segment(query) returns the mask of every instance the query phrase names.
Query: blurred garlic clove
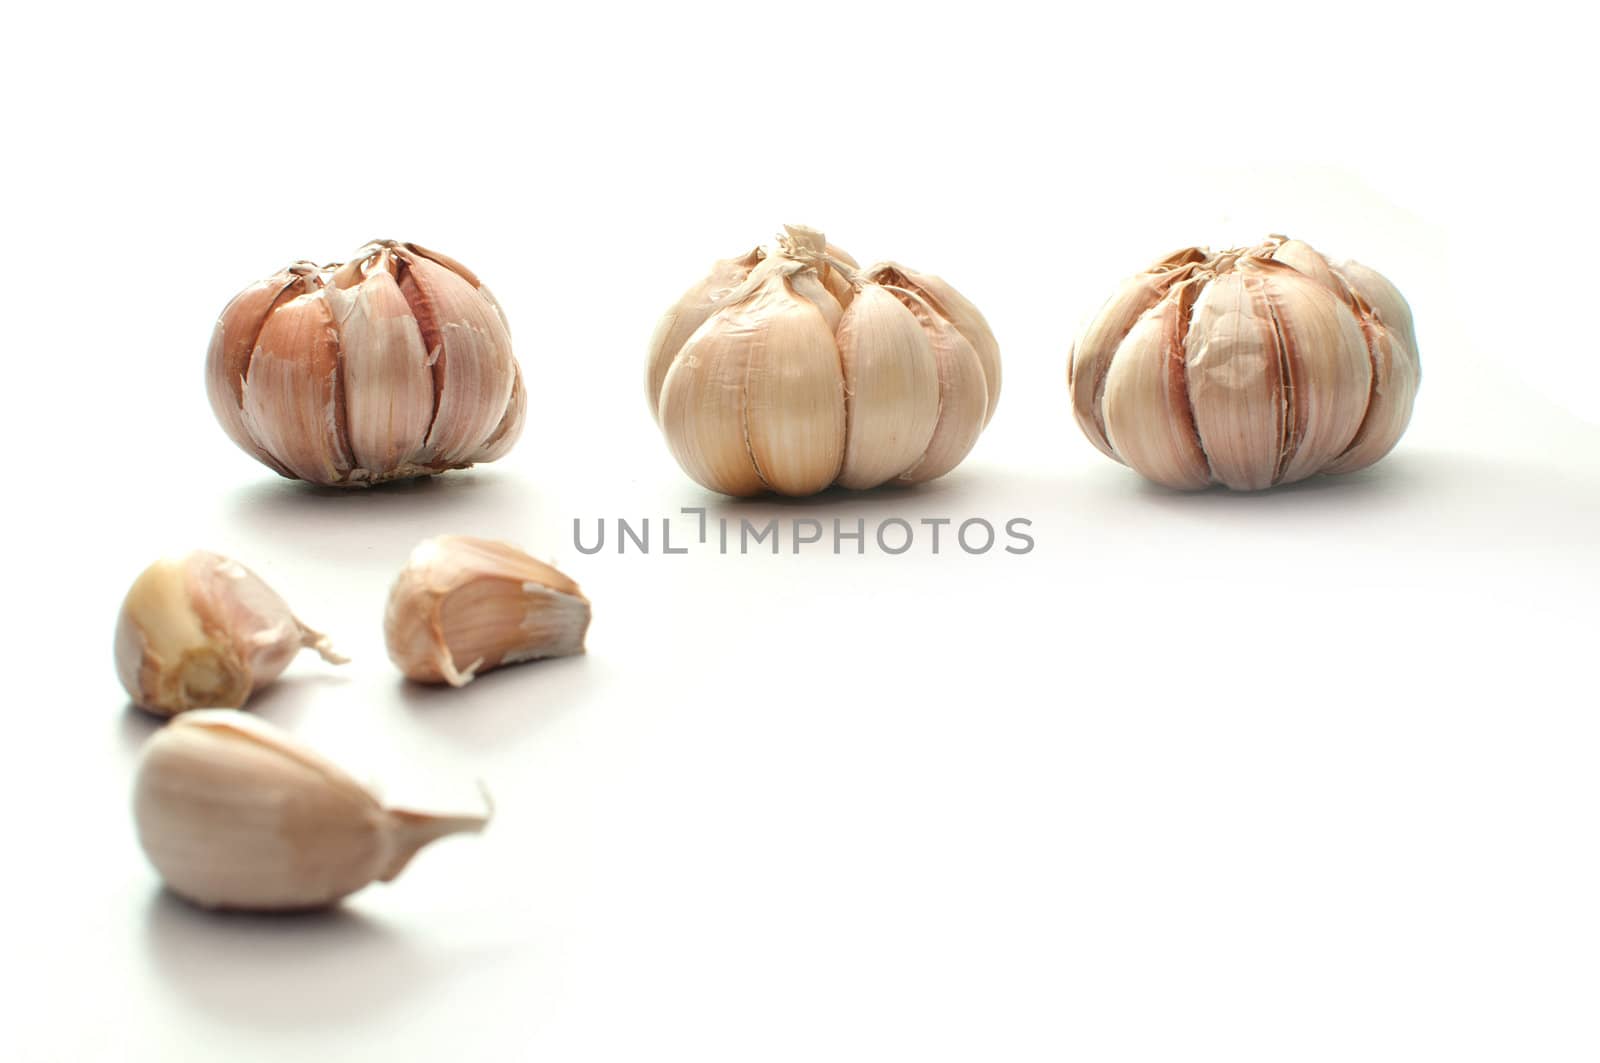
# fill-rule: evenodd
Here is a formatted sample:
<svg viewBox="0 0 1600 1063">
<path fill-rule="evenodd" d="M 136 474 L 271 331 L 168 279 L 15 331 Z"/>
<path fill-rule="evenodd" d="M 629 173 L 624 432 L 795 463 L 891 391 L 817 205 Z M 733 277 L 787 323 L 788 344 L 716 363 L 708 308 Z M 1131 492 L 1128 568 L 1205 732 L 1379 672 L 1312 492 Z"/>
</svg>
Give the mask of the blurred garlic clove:
<svg viewBox="0 0 1600 1063">
<path fill-rule="evenodd" d="M 878 284 L 864 284 L 843 316 L 837 331 L 838 352 L 843 367 L 847 412 L 847 444 L 837 483 L 852 490 L 874 487 L 903 473 L 921 458 L 929 446 L 939 415 L 940 386 L 938 368 L 929 340 L 917 317 L 889 290 Z"/>
<path fill-rule="evenodd" d="M 1409 419 L 1419 373 L 1415 352 L 1400 333 L 1411 325 L 1409 309 L 1391 284 L 1363 266 L 1333 266 L 1310 245 L 1275 235 L 1256 247 L 1213 254 L 1193 247 L 1168 257 L 1125 284 L 1086 327 L 1074 349 L 1068 378 L 1077 421 L 1096 446 L 1151 479 L 1184 490 L 1218 482 L 1237 490 L 1256 490 L 1324 473 L 1347 472 L 1370 465 L 1394 446 Z"/>
<path fill-rule="evenodd" d="M 998 350 L 981 314 L 943 281 L 889 264 L 864 272 L 813 228 L 790 225 L 777 241 L 744 258 L 718 264 L 725 271 L 692 290 L 664 318 L 653 339 L 646 373 L 653 407 L 669 449 L 690 477 L 710 489 L 741 497 L 768 491 L 797 496 L 814 494 L 833 484 L 862 490 L 893 480 L 916 482 L 947 473 L 967 453 L 991 411 L 998 386 Z M 969 413 L 974 391 L 984 410 L 975 429 Z"/>
<path fill-rule="evenodd" d="M 418 682 L 463 686 L 482 672 L 507 664 L 583 653 L 591 606 L 574 582 L 560 572 L 505 543 L 465 536 L 447 535 L 425 541 L 416 547 L 391 590 L 385 616 L 385 635 L 389 656 L 407 677 Z"/>
<path fill-rule="evenodd" d="M 194 709 L 242 706 L 253 691 L 276 679 L 300 650 L 310 647 L 330 663 L 343 664 L 347 660 L 333 651 L 327 637 L 301 624 L 281 597 L 240 563 L 207 551 L 194 551 L 177 558 L 159 560 L 144 570 L 130 588 L 119 612 L 115 638 L 115 658 L 119 680 L 135 704 L 146 711 L 168 716 Z"/>
<path fill-rule="evenodd" d="M 354 261 L 319 269 L 304 262 L 246 290 L 225 309 L 208 355 L 208 394 L 220 423 L 238 445 L 283 475 L 333 486 L 358 486 L 439 472 L 502 456 L 519 436 L 526 406 L 502 308 L 471 271 L 447 256 L 414 245 L 377 240 L 363 248 Z"/>
<path fill-rule="evenodd" d="M 133 811 L 140 846 L 171 891 L 207 908 L 265 911 L 303 910 L 327 906 L 375 881 L 392 881 L 422 847 L 448 834 L 482 831 L 489 818 L 487 811 L 464 815 L 436 815 L 387 807 L 343 770 L 258 717 L 224 709 L 187 713 L 153 735 L 143 748 L 134 783 Z"/>
</svg>

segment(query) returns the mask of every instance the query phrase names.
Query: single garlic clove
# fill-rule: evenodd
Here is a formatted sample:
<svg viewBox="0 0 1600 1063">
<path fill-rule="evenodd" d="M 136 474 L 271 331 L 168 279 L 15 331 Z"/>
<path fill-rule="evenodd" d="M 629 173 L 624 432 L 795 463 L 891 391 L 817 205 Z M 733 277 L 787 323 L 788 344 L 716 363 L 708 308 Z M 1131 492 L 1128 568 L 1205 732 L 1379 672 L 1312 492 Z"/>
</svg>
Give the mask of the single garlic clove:
<svg viewBox="0 0 1600 1063">
<path fill-rule="evenodd" d="M 939 416 L 940 388 L 938 366 L 927 335 L 916 316 L 889 290 L 877 284 L 865 284 L 842 316 L 837 332 L 838 353 L 843 369 L 847 411 L 847 444 L 837 483 L 854 490 L 873 487 L 899 476 L 920 460 L 929 445 Z"/>
<path fill-rule="evenodd" d="M 762 482 L 772 491 L 793 496 L 811 495 L 829 486 L 841 470 L 846 440 L 844 384 L 838 350 L 826 320 L 813 304 L 797 295 L 782 276 L 774 276 L 755 299 L 744 306 L 733 327 L 747 332 L 746 340 L 752 347 L 746 389 L 745 437 L 749 455 Z"/>
<path fill-rule="evenodd" d="M 199 708 L 241 706 L 252 692 L 275 679 L 302 648 L 312 648 L 331 663 L 345 663 L 326 637 L 300 623 L 280 596 L 243 565 L 214 553 L 196 550 L 181 557 L 161 560 L 147 567 L 130 587 L 119 614 L 115 639 L 115 660 L 120 681 L 136 705 L 155 714 L 171 715 Z"/>
<path fill-rule="evenodd" d="M 671 453 L 692 479 L 712 490 L 739 497 L 757 495 L 767 489 L 752 461 L 745 428 L 748 399 L 746 388 L 752 351 L 747 337 L 759 326 L 746 316 L 720 311 L 701 326 L 679 352 L 663 382 L 660 409 L 660 425 Z"/>
<path fill-rule="evenodd" d="M 1253 490 L 1271 486 L 1281 453 L 1286 423 L 1283 398 L 1284 372 L 1276 331 L 1262 278 L 1236 271 L 1219 276 L 1202 290 L 1193 309 L 1185 341 L 1186 372 L 1193 417 L 1203 450 L 1209 458 L 1213 478 L 1234 489 Z"/>
<path fill-rule="evenodd" d="M 918 273 L 891 261 L 876 267 L 869 274 L 876 282 L 906 288 L 922 297 L 942 316 L 953 324 L 972 345 L 983 369 L 987 392 L 985 426 L 992 417 L 998 403 L 1001 386 L 1001 369 L 998 343 L 984 316 L 974 304 L 940 277 L 930 274 Z"/>
<path fill-rule="evenodd" d="M 512 394 L 500 424 L 481 448 L 469 455 L 469 461 L 476 463 L 494 461 L 505 455 L 520 437 L 526 417 L 527 407 L 527 397 L 519 367 L 514 365 Z"/>
<path fill-rule="evenodd" d="M 688 290 L 662 317 L 650 342 L 646 371 L 647 398 L 653 416 L 660 421 L 662 392 L 667 374 L 676 356 L 694 334 L 748 278 L 751 272 L 766 256 L 760 248 L 739 257 L 718 261 L 706 278 Z"/>
<path fill-rule="evenodd" d="M 1184 333 L 1197 289 L 1195 282 L 1181 283 L 1151 308 L 1142 313 L 1119 344 L 1119 356 L 1111 362 L 1104 378 L 1102 405 L 1107 438 L 1119 459 L 1154 481 L 1178 489 L 1200 489 L 1210 482 L 1210 473 L 1190 413 L 1184 378 Z"/>
<path fill-rule="evenodd" d="M 911 312 L 928 339 L 938 378 L 938 412 L 934 430 L 922 455 L 897 478 L 904 483 L 919 483 L 939 477 L 954 469 L 972 449 L 984 427 L 987 410 L 987 387 L 981 363 L 973 346 L 955 326 L 938 314 L 920 297 L 904 289 L 890 289 Z"/>
<path fill-rule="evenodd" d="M 1355 261 L 1345 261 L 1335 271 L 1349 288 L 1377 311 L 1381 321 L 1392 330 L 1396 331 L 1411 352 L 1416 352 L 1417 345 L 1412 312 L 1407 302 L 1397 288 L 1381 274 Z"/>
<path fill-rule="evenodd" d="M 1285 238 L 1271 253 L 1272 260 L 1284 263 L 1313 282 L 1317 286 L 1331 292 L 1337 290 L 1340 285 L 1325 256 L 1303 241 Z"/>
<path fill-rule="evenodd" d="M 498 430 L 512 401 L 516 371 L 508 335 L 498 311 L 462 276 L 426 257 L 401 251 L 399 284 L 417 322 L 433 365 L 435 398 L 434 420 L 421 453 L 424 465 L 460 466 Z"/>
<path fill-rule="evenodd" d="M 292 475 L 250 435 L 242 410 L 245 375 L 264 324 L 275 306 L 296 296 L 314 291 L 318 287 L 316 266 L 301 261 L 247 288 L 230 301 L 219 317 L 208 352 L 206 374 L 208 395 L 213 411 L 227 434 L 238 446 L 285 476 Z"/>
<path fill-rule="evenodd" d="M 133 809 L 138 838 L 147 856 L 171 891 L 203 907 L 266 911 L 301 910 L 327 906 L 375 881 L 391 881 L 423 846 L 448 834 L 483 830 L 489 814 L 438 815 L 388 808 L 340 768 L 261 719 L 230 710 L 202 710 L 179 717 L 145 743 L 134 783 Z"/>
<path fill-rule="evenodd" d="M 1246 264 L 1246 270 L 1262 270 L 1285 374 L 1283 403 L 1288 421 L 1274 483 L 1294 483 L 1322 470 L 1348 447 L 1363 422 L 1371 389 L 1372 365 L 1364 335 L 1353 313 L 1329 290 L 1294 268 L 1269 268 L 1270 264 Z"/>
<path fill-rule="evenodd" d="M 1068 385 L 1072 397 L 1075 418 L 1083 432 L 1100 451 L 1118 461 L 1124 460 L 1111 445 L 1107 436 L 1103 407 L 1106 378 L 1118 349 L 1142 315 L 1157 304 L 1173 286 L 1190 276 L 1193 265 L 1206 259 L 1206 252 L 1198 248 L 1185 248 L 1168 256 L 1145 272 L 1126 280 L 1086 325 L 1073 346 L 1068 365 Z"/>
<path fill-rule="evenodd" d="M 1367 328 L 1369 349 L 1373 360 L 1373 386 L 1365 418 L 1355 437 L 1346 450 L 1324 468 L 1327 473 L 1353 472 L 1373 464 L 1393 449 L 1409 422 L 1419 382 L 1417 361 L 1399 337 L 1381 325 L 1373 324 Z"/>
<path fill-rule="evenodd" d="M 347 288 L 332 286 L 326 292 L 342 345 L 341 372 L 350 447 L 355 462 L 368 479 L 391 479 L 422 446 L 434 414 L 434 379 L 421 331 L 395 278 L 393 257 L 386 248 L 366 264 L 361 281 Z"/>
<path fill-rule="evenodd" d="M 481 672 L 508 664 L 583 652 L 591 606 L 572 579 L 505 543 L 464 536 L 446 535 L 422 542 L 414 551 L 391 590 L 385 616 L 385 638 L 390 657 L 407 677 L 418 682 L 463 686 Z"/>
<path fill-rule="evenodd" d="M 298 478 L 320 483 L 340 482 L 354 466 L 346 441 L 343 406 L 340 401 L 339 344 L 334 315 L 323 288 L 279 305 L 265 321 L 245 378 L 242 415 L 252 437 Z"/>
</svg>

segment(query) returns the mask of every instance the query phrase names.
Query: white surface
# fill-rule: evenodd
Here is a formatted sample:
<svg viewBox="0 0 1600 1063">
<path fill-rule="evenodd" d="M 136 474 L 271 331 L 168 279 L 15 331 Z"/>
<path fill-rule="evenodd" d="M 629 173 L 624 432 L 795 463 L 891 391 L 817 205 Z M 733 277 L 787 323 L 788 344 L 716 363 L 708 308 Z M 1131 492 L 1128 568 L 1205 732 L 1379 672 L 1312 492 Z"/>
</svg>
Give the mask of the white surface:
<svg viewBox="0 0 1600 1063">
<path fill-rule="evenodd" d="M 1393 5 L 1138 6 L 1071 15 L 993 2 L 970 6 L 705 4 L 510 12 L 457 4 L 294 8 L 41 5 L 9 16 L 5 49 L 7 441 L 8 850 L 1 1057 L 8 1060 L 1391 1060 L 1594 1059 L 1600 935 L 1594 654 L 1600 569 L 1600 355 L 1592 326 L 1592 81 L 1583 31 L 1528 3 L 1492 22 Z M 440 842 L 404 874 L 321 919 L 214 918 L 164 897 L 135 845 L 126 807 L 133 753 L 154 725 L 128 708 L 110 667 L 110 628 L 125 585 L 157 553 L 197 544 L 243 559 L 356 659 L 344 670 L 302 658 L 254 709 L 393 782 L 490 785 L 500 814 L 485 836 Z M 790 219 L 817 224 L 859 257 L 894 257 L 947 276 L 985 309 L 1004 347 L 1006 383 L 997 418 L 966 465 L 928 490 L 739 505 L 713 500 L 679 474 L 641 398 L 642 347 L 656 316 L 712 259 L 741 251 Z M 1247 241 L 1282 231 L 1384 270 L 1413 302 L 1425 374 L 1411 433 L 1371 472 L 1254 497 L 1166 494 L 1100 457 L 1072 425 L 1062 378 L 1072 332 L 1121 276 L 1181 244 Z M 207 411 L 199 372 L 212 319 L 237 288 L 294 258 L 336 259 L 375 235 L 420 240 L 470 263 L 505 303 L 533 397 L 528 433 L 503 463 L 389 491 L 330 495 L 277 479 L 229 445 Z M 405 687 L 383 656 L 379 623 L 388 581 L 416 539 L 446 530 L 513 538 L 567 568 L 596 602 L 588 656 L 494 673 L 459 694 Z M 1031 518 L 1038 548 L 1028 556 L 578 556 L 572 519 L 664 517 L 699 503 L 732 515 Z"/>
</svg>

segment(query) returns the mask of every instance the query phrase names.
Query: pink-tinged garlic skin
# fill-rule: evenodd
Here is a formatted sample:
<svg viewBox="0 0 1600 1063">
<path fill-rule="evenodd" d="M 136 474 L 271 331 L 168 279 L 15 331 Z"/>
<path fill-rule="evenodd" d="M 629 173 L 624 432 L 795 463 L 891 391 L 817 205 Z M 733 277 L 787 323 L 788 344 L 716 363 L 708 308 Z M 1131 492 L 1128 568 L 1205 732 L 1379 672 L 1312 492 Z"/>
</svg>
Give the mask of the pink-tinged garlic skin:
<svg viewBox="0 0 1600 1063">
<path fill-rule="evenodd" d="M 193 551 L 183 556 L 159 560 L 145 569 L 130 587 L 119 614 L 113 648 L 118 678 L 137 707 L 164 717 L 201 708 L 238 708 L 255 691 L 276 679 L 302 649 L 311 648 L 331 663 L 342 664 L 347 660 L 332 650 L 329 639 L 298 621 L 284 600 L 251 571 L 234 560 L 206 551 Z"/>
<path fill-rule="evenodd" d="M 387 806 L 340 767 L 260 718 L 226 709 L 189 712 L 152 735 L 142 750 L 134 782 L 133 813 L 139 844 L 169 890 L 191 902 L 209 909 L 284 912 L 323 908 L 373 883 L 394 881 L 422 848 L 450 834 L 481 832 L 488 824 L 490 809 L 466 814 L 439 814 Z"/>
<path fill-rule="evenodd" d="M 583 653 L 591 606 L 572 579 L 507 543 L 448 534 L 419 543 L 395 581 L 386 607 L 384 629 L 388 655 L 407 678 L 420 683 L 464 686 L 480 673 L 509 664 Z"/>
<path fill-rule="evenodd" d="M 358 487 L 461 468 L 502 457 L 520 435 L 528 406 L 503 310 L 473 272 L 447 256 L 410 243 L 374 241 L 348 263 L 320 268 L 301 262 L 247 288 L 227 305 L 217 323 L 207 358 L 207 393 L 216 417 L 235 444 L 281 475 L 329 486 Z"/>
<path fill-rule="evenodd" d="M 1200 490 L 1217 483 L 1236 490 L 1261 490 L 1318 475 L 1351 472 L 1371 465 L 1393 449 L 1408 424 L 1421 376 L 1411 309 L 1390 281 L 1354 261 L 1335 265 L 1302 241 L 1274 235 L 1255 247 L 1216 253 L 1199 247 L 1180 250 L 1125 281 L 1081 331 L 1069 361 L 1068 384 L 1078 425 L 1098 449 L 1156 482 L 1180 490 Z"/>
<path fill-rule="evenodd" d="M 951 471 L 965 457 L 992 416 L 1000 393 L 999 345 L 979 310 L 942 279 L 887 262 L 862 271 L 851 257 L 808 227 L 788 225 L 776 243 L 719 263 L 664 315 L 651 342 L 646 372 L 647 399 L 672 454 L 691 479 L 712 490 L 739 497 L 767 493 L 806 497 L 835 485 L 854 490 L 929 480 Z"/>
</svg>

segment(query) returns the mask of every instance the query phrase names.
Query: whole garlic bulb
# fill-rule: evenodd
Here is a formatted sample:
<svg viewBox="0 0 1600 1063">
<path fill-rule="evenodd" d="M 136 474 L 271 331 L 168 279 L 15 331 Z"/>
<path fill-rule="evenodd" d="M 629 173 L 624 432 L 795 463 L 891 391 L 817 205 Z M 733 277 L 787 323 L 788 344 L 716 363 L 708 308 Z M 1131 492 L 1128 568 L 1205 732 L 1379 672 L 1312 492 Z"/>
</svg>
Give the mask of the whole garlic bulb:
<svg viewBox="0 0 1600 1063">
<path fill-rule="evenodd" d="M 310 647 L 330 663 L 345 664 L 346 659 L 333 651 L 327 637 L 301 624 L 281 597 L 242 564 L 211 552 L 194 551 L 180 557 L 160 560 L 147 567 L 129 588 L 119 613 L 115 637 L 115 660 L 119 679 L 136 706 L 166 716 L 199 708 L 233 708 L 243 705 L 252 692 L 277 678 L 301 649 Z"/>
<path fill-rule="evenodd" d="M 718 264 L 665 314 L 652 341 L 647 370 L 647 397 L 674 456 L 692 479 L 713 490 L 741 497 L 769 491 L 798 496 L 813 494 L 835 483 L 855 490 L 894 481 L 914 483 L 939 477 L 960 464 L 993 414 L 1000 392 L 999 346 L 978 308 L 940 279 L 888 262 L 864 271 L 813 229 L 790 225 L 776 243 Z"/>
<path fill-rule="evenodd" d="M 1213 254 L 1202 248 L 1184 248 L 1126 281 L 1083 330 L 1070 357 L 1069 383 L 1076 419 L 1095 447 L 1158 483 L 1180 489 L 1201 489 L 1214 482 L 1241 491 L 1295 482 L 1318 473 L 1347 473 L 1369 466 L 1391 451 L 1408 424 L 1421 375 L 1411 310 L 1396 288 L 1379 273 L 1352 261 L 1335 266 L 1304 242 L 1274 235 L 1258 246 Z"/>
<path fill-rule="evenodd" d="M 582 653 L 590 618 L 590 603 L 570 578 L 507 543 L 459 535 L 445 535 L 424 541 L 415 548 L 392 588 L 385 613 L 385 639 L 390 658 L 412 681 L 464 686 L 480 673 L 508 664 Z"/>
<path fill-rule="evenodd" d="M 507 325 L 498 303 L 470 270 L 446 256 L 409 243 L 376 241 L 363 248 L 353 262 L 321 268 L 302 261 L 246 288 L 226 306 L 216 326 L 207 357 L 208 396 L 218 421 L 237 445 L 282 475 L 325 485 L 354 487 L 462 468 L 503 457 L 520 435 L 527 404 Z"/>
<path fill-rule="evenodd" d="M 489 814 L 438 815 L 388 808 L 344 771 L 260 718 L 231 710 L 205 710 L 181 716 L 149 739 L 142 751 L 134 787 L 133 809 L 139 843 L 169 889 L 204 907 L 266 911 L 308 909 L 328 905 L 374 882 L 394 880 L 420 848 L 451 833 L 482 831 Z"/>
</svg>

